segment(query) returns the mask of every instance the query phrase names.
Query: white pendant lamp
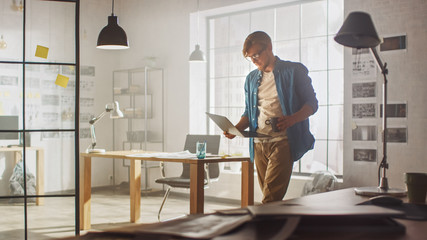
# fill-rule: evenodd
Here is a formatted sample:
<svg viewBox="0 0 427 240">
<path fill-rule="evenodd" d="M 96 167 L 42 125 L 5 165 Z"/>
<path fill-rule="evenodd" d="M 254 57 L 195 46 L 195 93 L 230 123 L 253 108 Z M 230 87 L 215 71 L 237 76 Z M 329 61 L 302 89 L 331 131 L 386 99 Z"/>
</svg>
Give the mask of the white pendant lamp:
<svg viewBox="0 0 427 240">
<path fill-rule="evenodd" d="M 195 50 L 190 54 L 189 61 L 205 61 L 204 53 L 200 50 L 200 45 L 197 43 L 195 46 Z M 197 42 L 199 42 L 199 0 L 197 2 Z"/>
</svg>

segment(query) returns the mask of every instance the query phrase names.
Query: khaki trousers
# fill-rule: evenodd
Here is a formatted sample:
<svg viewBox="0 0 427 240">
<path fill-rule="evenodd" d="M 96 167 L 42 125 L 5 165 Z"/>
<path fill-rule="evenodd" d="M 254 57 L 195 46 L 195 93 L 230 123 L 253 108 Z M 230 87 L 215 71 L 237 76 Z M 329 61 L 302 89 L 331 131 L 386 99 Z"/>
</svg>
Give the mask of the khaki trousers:
<svg viewBox="0 0 427 240">
<path fill-rule="evenodd" d="M 291 158 L 290 149 L 287 138 L 286 139 L 275 142 L 254 143 L 254 159 L 258 175 L 258 179 L 263 195 L 262 203 L 277 201 L 281 201 L 285 195 L 288 187 L 293 167 L 293 162 Z"/>
</svg>

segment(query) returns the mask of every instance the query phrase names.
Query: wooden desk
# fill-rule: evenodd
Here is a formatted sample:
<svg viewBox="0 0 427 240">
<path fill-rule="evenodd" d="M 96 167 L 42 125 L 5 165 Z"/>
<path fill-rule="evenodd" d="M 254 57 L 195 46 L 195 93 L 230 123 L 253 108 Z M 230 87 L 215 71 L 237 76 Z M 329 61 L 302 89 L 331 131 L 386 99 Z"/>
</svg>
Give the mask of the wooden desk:
<svg viewBox="0 0 427 240">
<path fill-rule="evenodd" d="M 44 195 L 44 149 L 39 147 L 25 147 L 26 151 L 31 150 L 36 151 L 36 195 Z M 13 152 L 14 154 L 14 162 L 15 166 L 22 158 L 22 155 L 23 147 L 0 147 L 0 152 Z M 43 205 L 44 203 L 44 198 L 38 197 L 36 199 L 36 205 Z"/>
<path fill-rule="evenodd" d="M 383 240 L 422 240 L 426 239 L 427 233 L 427 221 L 419 221 L 399 219 L 394 219 L 406 228 L 406 232 L 399 234 L 377 231 L 353 231 L 340 230 L 338 225 L 338 231 L 330 231 L 305 232 L 295 233 L 289 238 L 295 240 L 340 240 L 344 239 Z M 189 221 L 194 221 L 194 225 L 197 224 L 197 219 L 207 215 L 194 215 L 183 218 L 166 222 L 147 224 L 140 224 L 108 230 L 103 232 L 97 232 L 89 233 L 84 236 L 69 238 L 67 239 L 80 240 L 103 239 L 108 240 L 119 239 L 147 239 L 151 240 L 155 239 L 170 240 L 178 238 L 159 235 L 142 235 L 141 232 L 145 229 L 161 229 L 165 226 L 169 231 L 174 224 L 181 224 L 182 220 L 189 219 Z M 284 203 L 289 204 L 296 204 L 304 206 L 315 207 L 333 206 L 334 208 L 347 207 L 366 201 L 369 198 L 360 196 L 355 194 L 353 188 L 346 189 L 306 196 L 277 203 L 282 206 Z M 238 230 L 230 232 L 213 239 L 244 239 L 257 240 L 272 239 L 265 236 L 274 235 L 274 232 L 270 232 L 273 228 L 264 225 L 256 226 L 263 221 L 257 220 L 252 224 L 240 226 Z M 270 221 L 273 226 L 280 219 L 268 218 L 264 218 Z M 186 227 L 190 226 L 187 221 Z M 405 197 L 403 201 L 408 201 Z"/>
<path fill-rule="evenodd" d="M 126 159 L 130 160 L 130 222 L 134 223 L 139 221 L 140 217 L 141 183 L 141 160 L 186 163 L 190 164 L 190 214 L 204 213 L 204 163 L 234 162 L 242 162 L 242 172 L 241 203 L 242 207 L 253 205 L 254 199 L 254 167 L 247 157 L 208 158 L 201 160 L 195 158 L 191 159 L 154 158 L 148 158 L 127 156 L 133 154 L 144 153 L 144 151 L 112 151 L 103 153 L 80 153 L 80 230 L 86 230 L 91 228 L 90 210 L 91 200 L 91 159 L 95 157 L 102 158 L 109 158 Z"/>
<path fill-rule="evenodd" d="M 323 239 L 327 240 L 340 239 L 384 239 L 391 240 L 395 239 L 404 240 L 426 239 L 427 233 L 427 221 L 420 221 L 400 219 L 395 218 L 395 220 L 405 226 L 406 230 L 406 233 L 402 235 L 396 235 L 376 233 L 362 233 L 364 232 L 357 233 L 335 234 L 335 235 L 326 233 L 319 235 L 303 234 L 294 239 Z M 340 190 L 317 194 L 302 197 L 285 201 L 288 204 L 296 204 L 313 207 L 318 206 L 324 207 L 325 206 L 332 206 L 337 208 L 344 207 L 353 206 L 357 204 L 368 200 L 370 198 L 354 194 L 354 187 Z M 407 197 L 402 198 L 403 202 L 408 202 Z"/>
</svg>

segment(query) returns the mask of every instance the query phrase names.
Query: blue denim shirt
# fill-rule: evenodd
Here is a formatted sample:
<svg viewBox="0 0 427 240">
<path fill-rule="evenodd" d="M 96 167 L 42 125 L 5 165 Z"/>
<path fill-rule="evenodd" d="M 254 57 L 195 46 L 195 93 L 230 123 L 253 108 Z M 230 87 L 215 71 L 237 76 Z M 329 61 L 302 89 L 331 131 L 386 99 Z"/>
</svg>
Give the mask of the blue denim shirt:
<svg viewBox="0 0 427 240">
<path fill-rule="evenodd" d="M 318 107 L 318 103 L 307 69 L 303 64 L 289 61 L 283 61 L 276 57 L 276 62 L 273 72 L 279 99 L 283 115 L 291 115 L 297 112 L 306 104 L 313 108 L 313 113 L 317 111 Z M 308 119 L 297 123 L 287 129 L 287 135 L 293 161 L 299 160 L 306 152 L 314 147 L 314 138 L 309 129 L 309 120 Z M 248 117 L 249 121 L 249 131 L 256 132 L 259 113 L 258 110 L 258 90 L 262 77 L 262 72 L 257 69 L 249 73 L 246 78 L 245 87 L 245 111 L 242 116 Z M 249 146 L 251 161 L 254 159 L 254 141 L 251 137 Z"/>
</svg>

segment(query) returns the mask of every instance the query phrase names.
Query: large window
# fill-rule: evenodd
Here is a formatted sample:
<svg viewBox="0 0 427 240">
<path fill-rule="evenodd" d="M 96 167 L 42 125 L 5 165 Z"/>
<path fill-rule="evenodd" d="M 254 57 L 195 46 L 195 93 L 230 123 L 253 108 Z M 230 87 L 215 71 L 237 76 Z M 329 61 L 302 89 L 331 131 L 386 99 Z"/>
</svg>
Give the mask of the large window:
<svg viewBox="0 0 427 240">
<path fill-rule="evenodd" d="M 256 67 L 244 59 L 241 52 L 243 43 L 247 35 L 254 31 L 264 31 L 269 34 L 273 41 L 273 52 L 283 60 L 302 62 L 310 71 L 310 76 L 319 101 L 319 108 L 317 113 L 310 117 L 310 128 L 316 139 L 315 148 L 294 165 L 294 172 L 305 173 L 310 173 L 320 170 L 327 170 L 341 176 L 343 165 L 343 48 L 336 43 L 333 38 L 343 20 L 343 0 L 321 0 L 319 1 L 302 1 L 268 7 L 263 7 L 235 13 L 225 13 L 207 18 L 207 63 L 208 92 L 207 107 L 209 112 L 216 113 L 228 116 L 233 123 L 237 123 L 244 111 L 244 84 L 246 75 Z M 223 138 L 221 144 L 221 152 L 233 155 L 248 155 L 248 140 L 239 138 L 231 140 Z M 208 122 L 208 133 L 213 134 L 222 134 L 220 129 L 213 124 Z M 233 170 L 239 167 L 226 166 Z"/>
</svg>

